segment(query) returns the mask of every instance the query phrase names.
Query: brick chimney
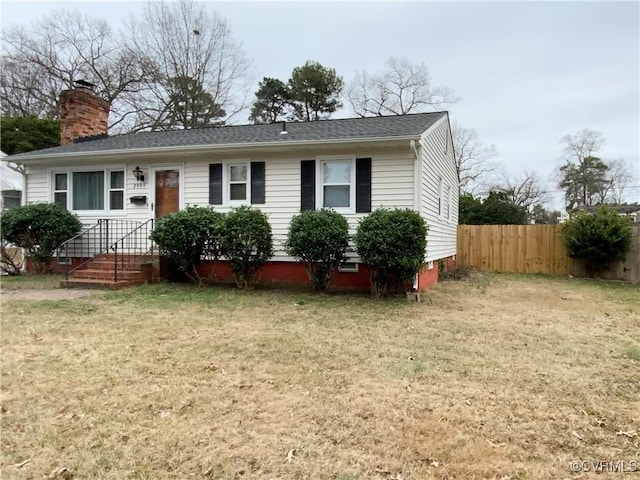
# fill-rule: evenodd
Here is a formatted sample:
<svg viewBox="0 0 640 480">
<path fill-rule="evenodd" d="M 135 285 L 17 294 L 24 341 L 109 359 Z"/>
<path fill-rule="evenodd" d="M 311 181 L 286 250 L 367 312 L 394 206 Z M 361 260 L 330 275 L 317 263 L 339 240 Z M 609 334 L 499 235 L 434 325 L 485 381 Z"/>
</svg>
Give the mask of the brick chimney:
<svg viewBox="0 0 640 480">
<path fill-rule="evenodd" d="M 108 131 L 108 122 L 110 103 L 98 97 L 92 89 L 96 86 L 81 80 L 76 82 L 76 87 L 72 89 L 61 91 L 59 101 L 60 133 L 60 145 L 72 144 L 76 139 L 98 135 L 106 135 Z"/>
</svg>

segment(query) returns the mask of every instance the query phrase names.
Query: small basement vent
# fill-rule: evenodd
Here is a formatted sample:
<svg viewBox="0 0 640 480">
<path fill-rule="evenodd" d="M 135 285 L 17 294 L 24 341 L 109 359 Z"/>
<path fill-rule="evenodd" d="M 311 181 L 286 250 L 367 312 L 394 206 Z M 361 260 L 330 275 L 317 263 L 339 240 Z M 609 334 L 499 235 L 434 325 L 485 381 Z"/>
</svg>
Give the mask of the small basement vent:
<svg viewBox="0 0 640 480">
<path fill-rule="evenodd" d="M 359 270 L 359 264 L 356 262 L 346 262 L 341 265 L 340 265 L 338 269 L 340 272 L 351 273 L 357 273 Z"/>
</svg>

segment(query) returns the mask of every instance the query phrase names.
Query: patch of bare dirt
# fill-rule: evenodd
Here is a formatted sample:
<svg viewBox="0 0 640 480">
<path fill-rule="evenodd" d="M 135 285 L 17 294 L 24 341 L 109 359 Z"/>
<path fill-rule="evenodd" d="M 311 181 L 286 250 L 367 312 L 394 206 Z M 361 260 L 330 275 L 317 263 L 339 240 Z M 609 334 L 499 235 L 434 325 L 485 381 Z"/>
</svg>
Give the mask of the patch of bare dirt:
<svg viewBox="0 0 640 480">
<path fill-rule="evenodd" d="M 0 292 L 0 300 L 4 301 L 9 300 L 30 300 L 34 301 L 47 300 L 68 300 L 80 298 L 98 294 L 105 292 L 95 289 L 40 289 L 8 290 L 2 289 Z"/>
</svg>

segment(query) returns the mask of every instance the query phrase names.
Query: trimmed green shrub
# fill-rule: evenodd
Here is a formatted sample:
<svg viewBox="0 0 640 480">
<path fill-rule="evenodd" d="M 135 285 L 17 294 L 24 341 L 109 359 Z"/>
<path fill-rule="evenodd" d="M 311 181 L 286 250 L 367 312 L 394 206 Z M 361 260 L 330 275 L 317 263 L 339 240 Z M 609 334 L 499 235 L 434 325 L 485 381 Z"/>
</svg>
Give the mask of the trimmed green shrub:
<svg viewBox="0 0 640 480">
<path fill-rule="evenodd" d="M 295 257 L 305 264 L 306 269 L 316 291 L 325 291 L 333 275 L 341 263 L 345 262 L 349 244 L 348 222 L 344 216 L 334 211 L 327 209 L 307 210 L 294 217 L 291 222 L 285 247 L 287 254 Z"/>
<path fill-rule="evenodd" d="M 266 215 L 259 209 L 246 206 L 232 209 L 221 221 L 221 233 L 220 237 L 222 254 L 230 263 L 234 278 L 238 288 L 252 289 L 259 279 L 259 271 L 263 266 L 273 255 L 273 246 L 272 231 Z"/>
<path fill-rule="evenodd" d="M 582 259 L 585 263 L 587 274 L 592 275 L 608 268 L 612 262 L 625 260 L 630 249 L 632 240 L 632 229 L 630 220 L 626 217 L 621 216 L 613 209 L 602 205 L 593 213 L 580 213 L 563 225 L 561 231 L 567 250 L 568 255 L 573 258 Z"/>
<path fill-rule="evenodd" d="M 80 232 L 82 225 L 76 216 L 54 203 L 36 203 L 13 208 L 4 212 L 0 218 L 0 228 L 3 240 L 17 246 L 25 249 L 27 255 L 32 258 L 36 271 L 40 273 L 50 273 L 52 269 L 51 263 L 55 253 L 62 243 Z"/>
<path fill-rule="evenodd" d="M 370 266 L 371 272 L 371 291 L 373 296 L 382 297 L 394 290 L 413 282 L 415 276 L 424 265 L 426 249 L 426 239 L 428 228 L 423 218 L 413 210 L 407 209 L 378 209 L 360 221 L 355 238 L 357 252 L 364 262 Z"/>
<path fill-rule="evenodd" d="M 210 283 L 215 271 L 215 264 L 220 255 L 220 240 L 219 236 L 222 214 L 209 208 L 192 206 L 183 210 L 166 215 L 157 221 L 154 229 L 149 238 L 158 245 L 160 254 L 172 262 L 192 281 L 200 286 Z M 203 271 L 203 263 L 208 260 L 212 262 L 212 267 L 206 276 Z"/>
</svg>

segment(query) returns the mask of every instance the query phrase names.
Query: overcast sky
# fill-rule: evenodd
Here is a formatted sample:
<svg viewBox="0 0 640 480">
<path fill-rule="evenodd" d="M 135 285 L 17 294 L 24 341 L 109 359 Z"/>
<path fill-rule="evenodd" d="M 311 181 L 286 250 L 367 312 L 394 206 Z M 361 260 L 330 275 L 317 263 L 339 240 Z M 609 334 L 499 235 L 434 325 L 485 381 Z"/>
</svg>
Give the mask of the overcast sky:
<svg viewBox="0 0 640 480">
<path fill-rule="evenodd" d="M 311 59 L 333 68 L 348 81 L 357 70 L 380 71 L 390 55 L 405 57 L 412 62 L 426 62 L 434 82 L 452 88 L 461 100 L 450 108 L 452 118 L 464 127 L 475 129 L 484 141 L 497 147 L 500 166 L 514 175 L 526 168 L 536 170 L 554 190 L 553 172 L 559 166 L 562 147 L 559 138 L 585 128 L 601 131 L 608 140 L 600 155 L 605 159 L 624 158 L 636 176 L 627 195 L 627 201 L 640 201 L 640 2 L 300 2 L 204 2 L 226 18 L 236 39 L 242 42 L 248 58 L 252 60 L 256 83 L 264 76 L 288 79 L 293 68 Z M 107 19 L 116 30 L 129 18 L 141 12 L 142 2 L 1 2 L 2 27 L 17 23 L 29 23 L 60 8 L 77 10 Z M 336 117 L 354 116 L 346 106 Z M 560 207 L 562 196 L 557 194 L 552 206 Z"/>
</svg>

